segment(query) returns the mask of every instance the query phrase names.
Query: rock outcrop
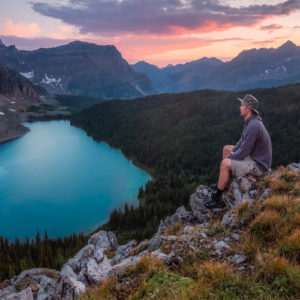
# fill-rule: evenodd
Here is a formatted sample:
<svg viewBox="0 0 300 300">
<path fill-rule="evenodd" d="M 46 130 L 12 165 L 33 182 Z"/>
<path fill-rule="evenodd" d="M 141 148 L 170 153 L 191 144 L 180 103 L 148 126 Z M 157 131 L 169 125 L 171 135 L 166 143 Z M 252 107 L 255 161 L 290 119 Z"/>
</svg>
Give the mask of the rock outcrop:
<svg viewBox="0 0 300 300">
<path fill-rule="evenodd" d="M 133 266 L 143 257 L 148 255 L 160 260 L 165 264 L 173 267 L 179 266 L 183 261 L 182 257 L 191 251 L 195 253 L 201 249 L 202 253 L 209 253 L 211 260 L 230 263 L 238 271 L 250 272 L 254 267 L 241 249 L 240 244 L 242 230 L 237 226 L 237 209 L 247 202 L 249 206 L 254 203 L 263 201 L 270 193 L 270 189 L 262 184 L 263 180 L 252 176 L 236 177 L 231 183 L 228 190 L 222 197 L 228 206 L 222 210 L 207 210 L 202 204 L 211 197 L 212 189 L 202 185 L 197 188 L 195 193 L 190 196 L 190 204 L 192 211 L 188 211 L 183 207 L 179 207 L 173 215 L 161 221 L 158 231 L 151 240 L 142 241 L 138 244 L 133 240 L 124 245 L 119 245 L 113 232 L 100 231 L 91 236 L 87 245 L 83 248 L 63 266 L 60 272 L 53 270 L 41 268 L 27 270 L 9 280 L 4 281 L 0 286 L 0 299 L 8 300 L 12 299 L 45 300 L 65 299 L 69 300 L 74 299 L 84 293 L 89 286 L 94 286 L 111 276 L 117 275 L 124 267 Z M 287 166 L 293 171 L 300 172 L 300 164 L 294 163 Z M 221 214 L 222 222 L 212 227 L 212 220 Z M 226 226 L 229 230 L 225 230 Z"/>
</svg>

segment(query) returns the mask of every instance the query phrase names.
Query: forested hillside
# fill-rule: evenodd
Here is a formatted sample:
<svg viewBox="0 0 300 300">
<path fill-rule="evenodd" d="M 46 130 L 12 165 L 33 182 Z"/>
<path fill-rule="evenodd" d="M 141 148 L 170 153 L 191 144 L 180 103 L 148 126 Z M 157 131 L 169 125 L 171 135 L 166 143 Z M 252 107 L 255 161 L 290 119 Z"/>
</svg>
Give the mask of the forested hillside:
<svg viewBox="0 0 300 300">
<path fill-rule="evenodd" d="M 125 212 L 117 211 L 112 212 L 110 220 L 103 228 L 117 231 L 119 239 L 123 241 L 131 238 L 142 239 L 153 233 L 161 219 L 172 212 L 181 204 L 187 205 L 189 197 L 196 185 L 203 184 L 210 184 L 216 182 L 223 144 L 234 144 L 238 139 L 242 131 L 243 121 L 239 115 L 239 102 L 235 97 L 242 97 L 249 92 L 255 95 L 260 101 L 260 110 L 265 126 L 269 130 L 273 145 L 273 167 L 291 162 L 300 160 L 300 83 L 277 88 L 265 89 L 259 89 L 237 93 L 209 90 L 178 94 L 166 94 L 147 97 L 130 101 L 117 100 L 100 103 L 73 116 L 71 124 L 82 128 L 97 141 L 104 141 L 115 147 L 122 149 L 123 153 L 137 164 L 147 169 L 154 177 L 154 181 L 148 182 L 145 189 L 141 188 L 138 195 L 140 202 L 138 208 L 126 207 Z"/>
</svg>

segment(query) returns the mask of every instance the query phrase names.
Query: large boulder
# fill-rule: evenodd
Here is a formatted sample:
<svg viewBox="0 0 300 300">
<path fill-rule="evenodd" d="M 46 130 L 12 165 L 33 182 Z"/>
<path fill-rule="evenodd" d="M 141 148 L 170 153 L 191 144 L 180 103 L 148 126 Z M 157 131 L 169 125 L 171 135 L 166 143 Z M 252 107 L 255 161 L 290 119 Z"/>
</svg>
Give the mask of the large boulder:
<svg viewBox="0 0 300 300">
<path fill-rule="evenodd" d="M 19 292 L 13 293 L 11 293 L 3 297 L 3 299 L 1 296 L 1 300 L 34 300 L 33 294 L 31 289 L 32 288 L 28 287 L 27 288 Z"/>
<path fill-rule="evenodd" d="M 40 287 L 40 280 L 46 276 L 52 279 L 56 282 L 58 282 L 60 278 L 60 275 L 58 271 L 50 269 L 42 268 L 35 268 L 33 269 L 26 270 L 20 273 L 14 281 L 13 284 L 17 291 L 21 291 L 29 287 L 34 291 L 38 290 Z"/>
<path fill-rule="evenodd" d="M 48 300 L 59 299 L 60 294 L 61 290 L 60 291 L 60 286 L 57 282 L 50 278 L 45 276 L 41 276 L 40 284 L 40 288 L 38 291 L 36 300 Z"/>
<path fill-rule="evenodd" d="M 212 189 L 206 186 L 202 185 L 200 185 L 196 190 L 196 192 L 190 196 L 190 205 L 194 216 L 200 224 L 201 223 L 207 223 L 211 217 L 213 212 L 213 210 L 211 210 L 207 209 L 204 205 L 205 202 L 211 199 L 212 191 L 213 193 Z"/>
<path fill-rule="evenodd" d="M 95 250 L 101 249 L 105 250 L 110 249 L 115 250 L 118 246 L 117 240 L 115 234 L 111 232 L 101 231 L 100 231 L 91 236 L 91 237 L 88 242 L 89 245 L 93 245 L 95 246 Z"/>
<path fill-rule="evenodd" d="M 66 276 L 62 276 L 62 279 L 60 283 L 61 285 L 61 297 L 60 299 L 68 300 L 72 300 L 84 293 L 86 289 L 84 284 L 82 282 L 78 281 L 73 277 L 69 275 L 64 275 Z"/>
</svg>

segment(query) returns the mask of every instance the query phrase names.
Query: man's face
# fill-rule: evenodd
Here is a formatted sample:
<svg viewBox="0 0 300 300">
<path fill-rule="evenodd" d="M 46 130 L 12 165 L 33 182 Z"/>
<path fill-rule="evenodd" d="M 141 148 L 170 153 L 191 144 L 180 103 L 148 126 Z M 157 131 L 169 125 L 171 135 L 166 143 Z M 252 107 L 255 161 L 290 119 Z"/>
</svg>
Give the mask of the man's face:
<svg viewBox="0 0 300 300">
<path fill-rule="evenodd" d="M 240 115 L 243 117 L 247 115 L 249 111 L 249 109 L 246 105 L 242 104 L 240 106 Z"/>
</svg>

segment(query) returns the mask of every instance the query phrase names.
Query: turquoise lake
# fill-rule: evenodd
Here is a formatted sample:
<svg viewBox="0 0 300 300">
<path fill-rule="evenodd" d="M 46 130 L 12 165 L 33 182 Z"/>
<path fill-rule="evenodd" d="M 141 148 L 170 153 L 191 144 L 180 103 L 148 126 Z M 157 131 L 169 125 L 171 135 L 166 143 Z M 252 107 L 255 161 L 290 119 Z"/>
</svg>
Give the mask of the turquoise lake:
<svg viewBox="0 0 300 300">
<path fill-rule="evenodd" d="M 108 219 L 111 212 L 114 208 L 123 207 L 125 202 L 136 205 L 138 188 L 152 178 L 146 172 L 138 168 L 123 156 L 121 151 L 111 148 L 107 144 L 94 142 L 83 130 L 70 126 L 69 121 L 49 121 L 24 124 L 32 130 L 24 136 L 18 139 L 0 146 L 0 235 L 7 237 L 11 242 L 16 236 L 22 239 L 27 237 L 32 238 L 38 231 L 43 235 L 45 230 L 50 237 L 65 236 L 75 232 L 89 232 Z"/>
</svg>

